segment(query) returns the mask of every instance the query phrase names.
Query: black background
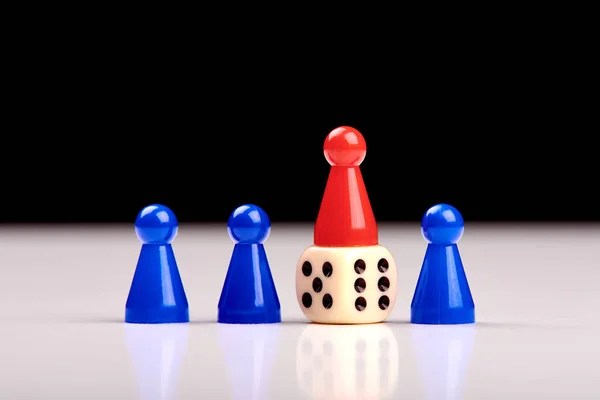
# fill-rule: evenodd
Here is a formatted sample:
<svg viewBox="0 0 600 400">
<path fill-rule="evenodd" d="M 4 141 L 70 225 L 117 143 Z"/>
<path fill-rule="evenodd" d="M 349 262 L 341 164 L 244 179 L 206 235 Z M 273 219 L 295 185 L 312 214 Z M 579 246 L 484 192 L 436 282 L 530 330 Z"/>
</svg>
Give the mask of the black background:
<svg viewBox="0 0 600 400">
<path fill-rule="evenodd" d="M 340 125 L 350 125 L 363 132 L 368 148 L 362 171 L 378 221 L 418 221 L 429 207 L 441 201 L 456 206 L 467 221 L 599 221 L 597 123 L 593 121 L 594 103 L 587 100 L 586 62 L 571 44 L 521 37 L 511 42 L 504 34 L 466 41 L 436 40 L 403 45 L 402 52 L 383 48 L 331 47 L 318 53 L 295 47 L 286 52 L 276 46 L 261 52 L 238 36 L 233 47 L 203 42 L 202 51 L 191 52 L 170 42 L 113 40 L 113 48 L 97 37 L 76 44 L 68 31 L 60 42 L 37 37 L 28 49 L 28 59 L 12 58 L 15 75 L 3 131 L 0 223 L 63 223 L 120 222 L 133 223 L 138 212 L 149 203 L 162 203 L 172 208 L 181 222 L 223 222 L 238 205 L 251 202 L 264 208 L 274 222 L 315 221 L 329 168 L 321 150 L 327 133 Z"/>
<path fill-rule="evenodd" d="M 253 203 L 263 207 L 274 221 L 315 221 L 329 169 L 322 151 L 323 142 L 329 131 L 340 125 L 349 125 L 361 130 L 367 142 L 367 156 L 361 167 L 375 214 L 379 221 L 418 221 L 429 206 L 439 202 L 453 204 L 469 221 L 582 221 L 599 219 L 597 185 L 594 156 L 581 156 L 586 144 L 575 137 L 529 138 L 511 132 L 511 126 L 522 125 L 533 126 L 556 117 L 550 112 L 519 121 L 506 110 L 491 110 L 475 102 L 443 111 L 442 105 L 399 105 L 397 110 L 382 110 L 380 114 L 344 110 L 311 113 L 310 109 L 271 113 L 267 110 L 238 118 L 231 114 L 220 123 L 204 124 L 201 110 L 191 111 L 198 118 L 184 117 L 177 124 L 164 119 L 177 119 L 174 111 L 156 119 L 160 106 L 133 114 L 125 121 L 91 112 L 88 118 L 101 120 L 98 130 L 82 134 L 79 139 L 54 137 L 43 144 L 11 167 L 21 174 L 6 177 L 4 185 L 2 222 L 14 223 L 25 222 L 132 222 L 141 208 L 152 203 L 163 203 L 172 208 L 181 222 L 225 221 L 234 208 L 244 203 Z M 119 124 L 138 125 L 137 133 L 118 135 L 101 132 Z M 242 104 L 229 110 L 243 109 Z"/>
</svg>

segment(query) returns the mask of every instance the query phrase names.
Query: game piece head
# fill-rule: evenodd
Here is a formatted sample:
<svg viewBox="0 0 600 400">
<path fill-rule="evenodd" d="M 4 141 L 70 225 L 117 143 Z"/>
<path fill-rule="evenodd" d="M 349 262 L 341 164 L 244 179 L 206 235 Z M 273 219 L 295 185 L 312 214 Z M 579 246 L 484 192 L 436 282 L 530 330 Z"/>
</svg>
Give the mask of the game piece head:
<svg viewBox="0 0 600 400">
<path fill-rule="evenodd" d="M 154 204 L 148 206 L 141 210 L 136 219 L 135 224 L 135 231 L 140 241 L 145 244 L 160 244 L 162 245 L 171 243 L 177 234 L 178 228 L 178 222 L 176 217 L 172 210 L 163 205 L 158 204 Z"/>
<path fill-rule="evenodd" d="M 422 219 L 421 228 L 423 236 L 429 243 L 446 245 L 455 244 L 460 240 L 464 232 L 464 221 L 462 216 L 458 210 L 452 206 L 447 204 L 439 204 L 430 208 L 425 214 Z"/>
<path fill-rule="evenodd" d="M 325 141 L 324 148 L 325 157 L 331 166 L 359 166 L 363 161 L 366 155 L 366 141 L 360 132 L 352 127 L 344 126 L 335 129 L 329 133 Z"/>
<path fill-rule="evenodd" d="M 271 226 L 269 218 L 263 209 L 255 205 L 247 204 L 239 207 L 232 213 L 228 221 L 228 234 L 235 243 L 252 244 L 262 243 L 269 237 Z"/>
</svg>

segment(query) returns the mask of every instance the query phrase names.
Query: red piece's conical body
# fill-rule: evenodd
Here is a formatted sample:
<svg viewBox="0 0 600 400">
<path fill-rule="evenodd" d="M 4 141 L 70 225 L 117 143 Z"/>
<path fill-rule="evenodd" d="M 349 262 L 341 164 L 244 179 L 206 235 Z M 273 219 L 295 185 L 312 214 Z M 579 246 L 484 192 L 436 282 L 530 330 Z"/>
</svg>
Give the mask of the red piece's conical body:
<svg viewBox="0 0 600 400">
<path fill-rule="evenodd" d="M 366 155 L 366 143 L 360 132 L 350 127 L 340 127 L 331 132 L 326 139 L 324 149 L 325 157 L 331 165 L 331 168 L 314 231 L 314 239 L 315 245 L 325 247 L 336 247 L 369 246 L 378 244 L 378 229 L 361 172 L 360 165 Z"/>
</svg>

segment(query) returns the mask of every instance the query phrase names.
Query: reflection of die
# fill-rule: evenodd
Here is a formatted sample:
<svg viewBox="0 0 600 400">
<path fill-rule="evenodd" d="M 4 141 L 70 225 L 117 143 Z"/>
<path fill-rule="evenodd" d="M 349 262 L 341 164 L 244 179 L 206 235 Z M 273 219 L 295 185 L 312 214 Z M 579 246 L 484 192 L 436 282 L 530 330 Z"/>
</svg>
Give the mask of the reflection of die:
<svg viewBox="0 0 600 400">
<path fill-rule="evenodd" d="M 362 324 L 380 322 L 386 319 L 393 309 L 397 292 L 397 268 L 392 256 L 386 248 L 380 245 L 361 247 L 328 247 L 310 246 L 300 257 L 296 270 L 296 292 L 298 301 L 306 317 L 313 322 L 335 324 Z"/>
<path fill-rule="evenodd" d="M 396 387 L 399 371 L 398 346 L 392 331 L 384 324 L 343 326 L 330 326 L 310 324 L 303 332 L 299 339 L 296 351 L 296 370 L 298 385 L 313 399 L 381 399 L 391 397 Z"/>
</svg>

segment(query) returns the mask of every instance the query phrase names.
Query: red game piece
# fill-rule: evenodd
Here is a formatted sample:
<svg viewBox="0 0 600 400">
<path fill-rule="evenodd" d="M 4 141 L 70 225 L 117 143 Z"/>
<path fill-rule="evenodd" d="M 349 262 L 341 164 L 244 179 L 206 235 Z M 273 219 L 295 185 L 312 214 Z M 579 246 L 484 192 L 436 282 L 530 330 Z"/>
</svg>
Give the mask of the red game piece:
<svg viewBox="0 0 600 400">
<path fill-rule="evenodd" d="M 366 143 L 361 133 L 354 128 L 343 126 L 332 131 L 325 140 L 324 149 L 325 157 L 331 166 L 329 176 L 314 230 L 314 245 L 332 247 L 345 246 L 365 246 L 378 244 L 378 230 L 361 171 L 360 166 L 366 155 Z"/>
</svg>

